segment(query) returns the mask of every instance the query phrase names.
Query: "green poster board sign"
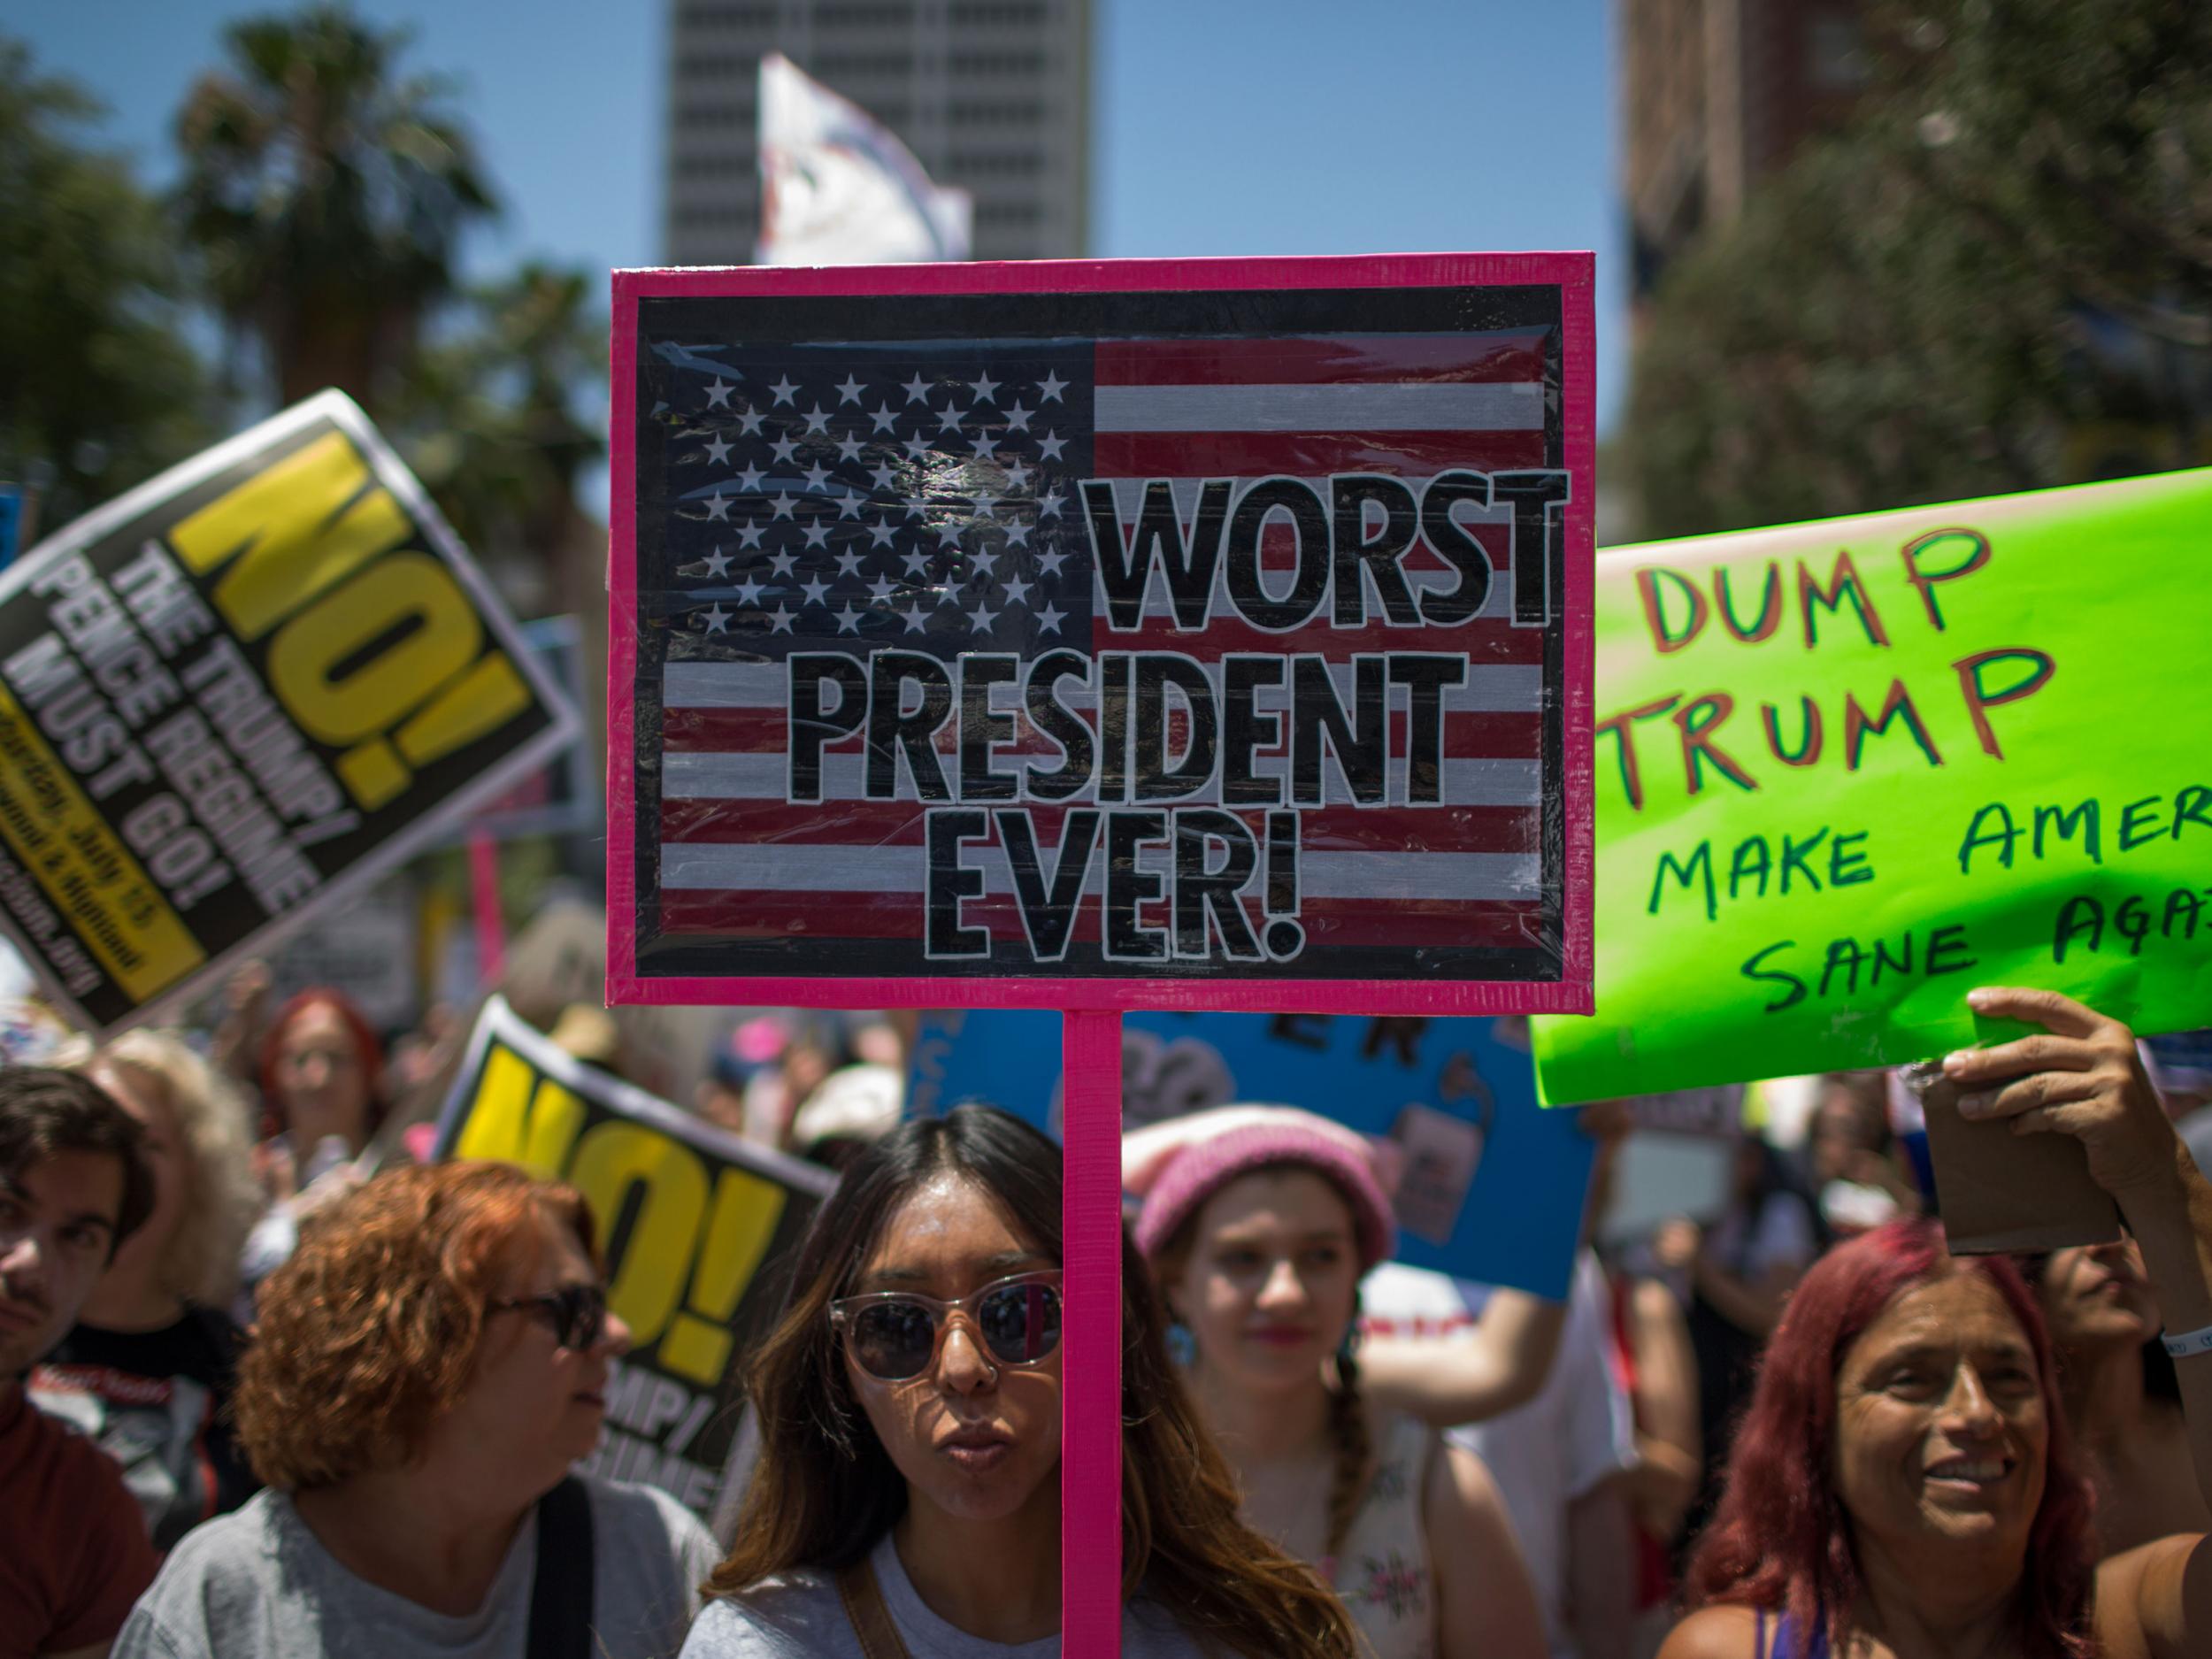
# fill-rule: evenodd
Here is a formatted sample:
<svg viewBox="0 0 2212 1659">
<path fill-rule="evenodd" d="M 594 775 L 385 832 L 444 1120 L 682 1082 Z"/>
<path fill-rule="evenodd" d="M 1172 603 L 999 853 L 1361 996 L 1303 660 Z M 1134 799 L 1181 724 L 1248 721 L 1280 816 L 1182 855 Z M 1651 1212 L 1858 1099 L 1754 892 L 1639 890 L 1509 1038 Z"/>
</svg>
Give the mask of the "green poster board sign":
<svg viewBox="0 0 2212 1659">
<path fill-rule="evenodd" d="M 1534 1037 L 1545 1098 L 1561 1102 L 1927 1057 L 1975 1040 L 1962 994 L 1978 984 L 2024 984 L 2062 990 L 2151 1032 L 2202 1026 L 2212 1013 L 2212 470 L 1603 551 L 1596 601 L 1596 1016 L 1539 1018 Z"/>
</svg>

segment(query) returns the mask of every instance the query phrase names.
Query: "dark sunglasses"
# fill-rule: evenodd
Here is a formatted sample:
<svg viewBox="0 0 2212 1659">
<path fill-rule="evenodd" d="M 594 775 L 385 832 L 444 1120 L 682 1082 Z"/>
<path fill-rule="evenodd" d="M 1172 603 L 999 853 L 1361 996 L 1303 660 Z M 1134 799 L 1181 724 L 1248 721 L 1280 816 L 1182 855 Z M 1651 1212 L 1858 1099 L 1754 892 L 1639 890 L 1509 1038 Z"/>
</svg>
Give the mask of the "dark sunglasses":
<svg viewBox="0 0 2212 1659">
<path fill-rule="evenodd" d="M 991 1356 L 1004 1366 L 1031 1366 L 1048 1359 L 1058 1348 L 1062 1327 L 1061 1275 L 1057 1271 L 1019 1274 L 993 1282 L 965 1297 L 948 1302 L 911 1293 L 875 1293 L 839 1299 L 829 1305 L 832 1326 L 843 1333 L 851 1358 L 867 1375 L 895 1383 L 917 1378 L 934 1365 L 951 1313 L 964 1312 Z"/>
<path fill-rule="evenodd" d="M 596 1283 L 570 1283 L 549 1294 L 534 1297 L 491 1301 L 488 1305 L 489 1311 L 526 1310 L 545 1319 L 554 1332 L 560 1348 L 582 1351 L 596 1346 L 603 1337 L 608 1311 L 605 1289 Z"/>
</svg>

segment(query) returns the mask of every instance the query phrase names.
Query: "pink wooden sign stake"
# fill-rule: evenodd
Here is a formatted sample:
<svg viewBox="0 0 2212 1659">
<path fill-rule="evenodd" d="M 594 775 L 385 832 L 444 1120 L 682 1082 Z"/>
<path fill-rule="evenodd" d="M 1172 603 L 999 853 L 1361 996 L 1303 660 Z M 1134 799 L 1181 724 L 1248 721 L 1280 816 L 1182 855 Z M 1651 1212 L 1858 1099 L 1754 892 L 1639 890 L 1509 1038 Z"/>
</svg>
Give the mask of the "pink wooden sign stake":
<svg viewBox="0 0 2212 1659">
<path fill-rule="evenodd" d="M 1121 1517 L 1121 1017 L 1118 1011 L 1071 1011 L 1063 1016 L 1064 1096 L 1064 1253 L 1068 1296 L 1064 1333 L 1063 1546 L 1063 1651 L 1067 1659 L 1118 1659 L 1120 1651 L 1122 1546 Z"/>
<path fill-rule="evenodd" d="M 1355 258 L 1041 262 L 776 270 L 629 271 L 615 273 L 608 678 L 608 995 L 614 1003 L 774 1003 L 833 1008 L 1025 1007 L 1062 1010 L 1064 1085 L 1064 1263 L 1062 1650 L 1071 1659 L 1118 1659 L 1121 1631 L 1121 1010 L 1156 1009 L 1428 1015 L 1590 1011 L 1591 584 L 1594 440 L 1590 256 L 1540 254 L 1390 256 Z M 1545 981 L 1445 979 L 1413 969 L 1398 977 L 1285 979 L 1209 972 L 1178 978 L 1071 976 L 1051 966 L 1006 977 L 754 977 L 640 972 L 637 769 L 660 757 L 638 752 L 639 548 L 639 471 L 640 306 L 664 298 L 761 299 L 1157 292 L 1324 288 L 1340 289 L 1517 284 L 1558 287 L 1562 357 L 1559 465 L 1572 477 L 1566 509 L 1558 694 L 1559 977 Z"/>
</svg>

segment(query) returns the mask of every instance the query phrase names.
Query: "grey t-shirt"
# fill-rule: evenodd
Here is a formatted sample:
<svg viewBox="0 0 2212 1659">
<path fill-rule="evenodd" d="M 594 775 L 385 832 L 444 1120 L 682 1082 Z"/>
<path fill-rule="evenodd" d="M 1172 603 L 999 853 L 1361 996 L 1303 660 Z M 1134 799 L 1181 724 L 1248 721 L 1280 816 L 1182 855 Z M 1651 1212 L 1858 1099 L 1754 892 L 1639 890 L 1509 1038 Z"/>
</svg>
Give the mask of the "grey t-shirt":
<svg viewBox="0 0 2212 1659">
<path fill-rule="evenodd" d="M 772 1580 L 741 1597 L 715 1601 L 701 1614 L 682 1649 L 682 1659 L 864 1659 L 832 1575 L 807 1571 Z M 915 1591 L 899 1559 L 892 1537 L 887 1533 L 872 1552 L 870 1560 L 887 1609 L 911 1659 L 1057 1659 L 1062 1646 L 1057 1634 L 1024 1644 L 995 1643 L 967 1634 L 931 1611 Z M 1125 1610 L 1122 1640 L 1123 1659 L 1201 1659 L 1208 1651 L 1178 1626 L 1158 1604 L 1141 1601 Z"/>
<path fill-rule="evenodd" d="M 523 1522 L 481 1606 L 469 1616 L 446 1616 L 361 1579 L 337 1561 L 303 1522 L 288 1495 L 265 1490 L 235 1512 L 204 1524 L 182 1538 L 117 1637 L 111 1659 L 284 1659 L 301 1655 L 350 1659 L 524 1659 L 535 1567 L 537 1522 L 534 1511 Z M 698 1607 L 697 1589 L 721 1555 L 703 1525 L 659 1489 L 583 1479 L 590 1499 L 594 1540 L 594 1654 L 597 1659 L 666 1659 L 677 1652 Z"/>
</svg>

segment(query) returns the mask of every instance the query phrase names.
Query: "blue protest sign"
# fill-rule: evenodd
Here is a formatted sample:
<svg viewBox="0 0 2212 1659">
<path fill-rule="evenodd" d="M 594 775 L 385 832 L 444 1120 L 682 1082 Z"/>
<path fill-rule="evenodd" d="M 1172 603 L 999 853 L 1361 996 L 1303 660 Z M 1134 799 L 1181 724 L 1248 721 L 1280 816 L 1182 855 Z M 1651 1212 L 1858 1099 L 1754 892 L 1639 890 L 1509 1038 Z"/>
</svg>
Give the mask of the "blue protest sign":
<svg viewBox="0 0 2212 1659">
<path fill-rule="evenodd" d="M 1531 1056 L 1516 1023 L 1491 1018 L 1136 1012 L 1124 1014 L 1124 1124 L 1130 1129 L 1232 1100 L 1302 1106 L 1403 1148 L 1405 1174 L 1396 1195 L 1402 1263 L 1562 1299 L 1568 1289 L 1594 1148 L 1570 1113 L 1539 1107 Z M 972 1100 L 993 1102 L 1059 1133 L 1060 1052 L 1056 1015 L 1018 1010 L 976 1010 L 925 1015 L 914 1046 L 909 1108 L 931 1114 Z"/>
</svg>

